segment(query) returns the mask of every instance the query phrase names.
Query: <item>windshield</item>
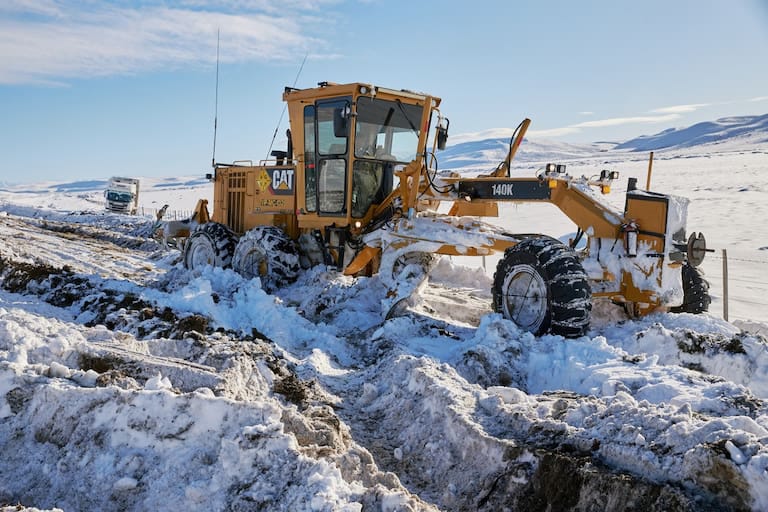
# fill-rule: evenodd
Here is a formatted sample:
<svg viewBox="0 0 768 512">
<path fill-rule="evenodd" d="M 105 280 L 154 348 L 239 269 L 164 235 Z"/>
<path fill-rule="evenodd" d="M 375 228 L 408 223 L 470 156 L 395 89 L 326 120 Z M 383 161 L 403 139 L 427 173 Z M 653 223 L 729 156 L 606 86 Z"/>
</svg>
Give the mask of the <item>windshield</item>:
<svg viewBox="0 0 768 512">
<path fill-rule="evenodd" d="M 418 148 L 418 143 L 422 113 L 422 107 L 403 103 L 398 101 L 392 101 L 360 97 L 357 101 L 357 115 L 355 135 L 355 157 L 360 158 L 365 158 L 394 161 L 407 163 L 415 159 Z"/>
<path fill-rule="evenodd" d="M 124 192 L 108 191 L 107 194 L 107 200 L 117 202 L 122 202 L 126 203 L 131 202 L 132 198 L 132 194 Z"/>
</svg>

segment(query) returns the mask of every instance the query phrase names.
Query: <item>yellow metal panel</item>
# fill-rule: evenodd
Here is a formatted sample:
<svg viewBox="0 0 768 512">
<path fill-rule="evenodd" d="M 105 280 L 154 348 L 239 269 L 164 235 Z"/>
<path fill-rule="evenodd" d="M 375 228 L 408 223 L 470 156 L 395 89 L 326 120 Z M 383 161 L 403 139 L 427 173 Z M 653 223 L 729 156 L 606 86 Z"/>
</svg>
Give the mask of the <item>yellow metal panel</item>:
<svg viewBox="0 0 768 512">
<path fill-rule="evenodd" d="M 638 195 L 639 196 L 627 195 L 625 216 L 635 221 L 638 225 L 640 231 L 659 234 L 663 237 L 666 230 L 667 214 L 668 203 L 665 197 L 650 196 Z"/>
<path fill-rule="evenodd" d="M 602 238 L 615 238 L 619 236 L 620 223 L 622 219 L 618 218 L 605 207 L 583 192 L 570 187 L 565 182 L 557 181 L 557 187 L 552 189 L 552 202 L 558 207 L 579 227 L 586 231 L 591 228 L 590 236 Z"/>
<path fill-rule="evenodd" d="M 471 216 L 494 217 L 498 217 L 498 204 L 495 202 L 461 201 L 457 201 L 453 203 L 448 215 L 457 216 Z"/>
<path fill-rule="evenodd" d="M 364 270 L 379 254 L 381 249 L 368 246 L 366 246 L 357 255 L 344 270 L 344 275 L 355 275 Z"/>
</svg>

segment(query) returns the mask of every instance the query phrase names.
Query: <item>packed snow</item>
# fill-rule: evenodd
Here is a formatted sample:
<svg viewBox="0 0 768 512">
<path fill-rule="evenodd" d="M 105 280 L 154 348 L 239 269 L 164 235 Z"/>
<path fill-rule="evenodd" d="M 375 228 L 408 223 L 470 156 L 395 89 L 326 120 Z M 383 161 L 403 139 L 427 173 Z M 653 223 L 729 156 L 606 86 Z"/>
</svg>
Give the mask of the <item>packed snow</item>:
<svg viewBox="0 0 768 512">
<path fill-rule="evenodd" d="M 152 237 L 155 210 L 166 204 L 179 211 L 190 211 L 198 198 L 212 198 L 211 184 L 192 177 L 142 180 L 143 216 L 124 216 L 103 212 L 103 181 L 67 184 L 6 185 L 0 193 L 0 506 L 70 510 L 490 510 L 768 510 L 768 309 L 766 205 L 768 186 L 768 144 L 751 143 L 750 149 L 702 146 L 657 152 L 651 189 L 689 197 L 688 231 L 703 231 L 715 252 L 704 264 L 714 297 L 710 313 L 699 315 L 660 313 L 629 321 L 616 306 L 596 304 L 590 334 L 574 341 L 551 335 L 534 337 L 490 310 L 490 289 L 496 258 L 441 258 L 415 303 L 396 317 L 386 318 L 386 285 L 378 276 L 351 278 L 321 266 L 305 271 L 297 282 L 268 294 L 258 279 L 247 280 L 230 270 L 185 271 L 177 248 L 163 246 Z M 555 210 L 541 205 L 506 206 L 498 219 L 482 219 L 511 229 L 567 237 L 574 227 Z M 591 175 L 606 167 L 646 181 L 647 155 L 612 150 L 567 157 L 569 173 Z M 723 318 L 720 249 L 736 255 L 730 288 L 731 323 Z M 617 182 L 609 199 L 622 207 L 623 189 Z M 524 160 L 514 172 L 534 173 L 535 165 Z"/>
</svg>

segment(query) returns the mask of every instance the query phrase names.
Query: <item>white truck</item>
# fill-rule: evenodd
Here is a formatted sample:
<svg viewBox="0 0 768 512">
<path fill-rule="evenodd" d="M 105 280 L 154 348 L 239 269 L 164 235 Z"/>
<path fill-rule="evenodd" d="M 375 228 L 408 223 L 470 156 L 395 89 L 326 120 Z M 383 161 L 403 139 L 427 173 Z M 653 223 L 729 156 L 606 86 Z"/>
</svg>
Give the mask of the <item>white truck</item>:
<svg viewBox="0 0 768 512">
<path fill-rule="evenodd" d="M 138 209 L 139 193 L 140 184 L 139 179 L 123 177 L 111 177 L 105 192 L 106 204 L 106 210 L 114 212 L 135 215 Z"/>
</svg>

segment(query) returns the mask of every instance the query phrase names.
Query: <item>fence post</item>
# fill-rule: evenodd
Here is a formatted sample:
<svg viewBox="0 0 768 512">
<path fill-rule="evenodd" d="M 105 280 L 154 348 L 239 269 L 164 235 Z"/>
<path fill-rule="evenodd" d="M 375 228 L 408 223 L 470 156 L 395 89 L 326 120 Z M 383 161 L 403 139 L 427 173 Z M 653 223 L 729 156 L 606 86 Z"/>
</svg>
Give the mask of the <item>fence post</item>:
<svg viewBox="0 0 768 512">
<path fill-rule="evenodd" d="M 655 152 L 651 151 L 649 156 L 649 160 L 647 174 L 646 191 L 650 191 L 651 178 L 652 170 L 653 163 L 654 153 Z"/>
<path fill-rule="evenodd" d="M 727 254 L 727 250 L 722 248 L 723 270 L 723 316 L 724 320 L 728 321 L 728 275 Z"/>
</svg>

